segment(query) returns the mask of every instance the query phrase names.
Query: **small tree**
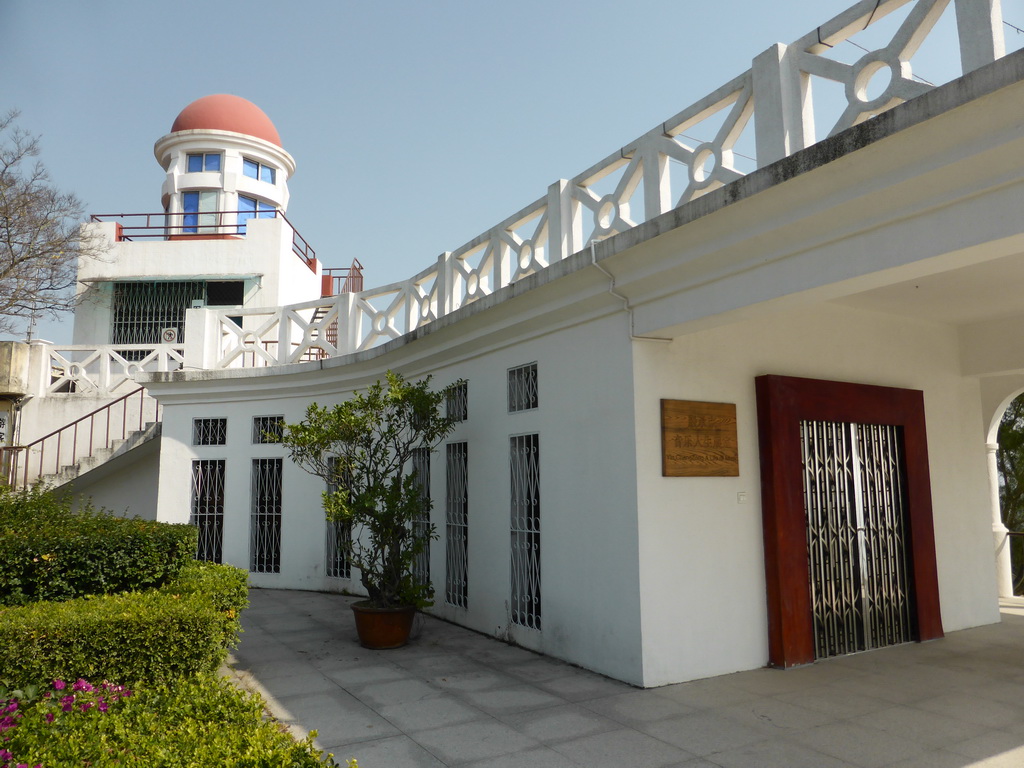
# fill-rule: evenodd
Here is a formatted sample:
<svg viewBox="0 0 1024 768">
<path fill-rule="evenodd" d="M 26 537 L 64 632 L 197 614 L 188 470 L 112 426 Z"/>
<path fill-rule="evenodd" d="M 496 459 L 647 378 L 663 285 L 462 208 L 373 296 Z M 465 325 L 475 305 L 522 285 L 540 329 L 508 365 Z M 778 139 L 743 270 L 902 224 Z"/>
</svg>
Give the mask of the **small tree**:
<svg viewBox="0 0 1024 768">
<path fill-rule="evenodd" d="M 1003 522 L 1010 531 L 1024 531 L 1024 396 L 1018 396 L 1009 405 L 1002 418 L 998 433 L 997 463 L 1000 476 L 1000 502 Z M 1011 545 L 1014 592 L 1020 595 L 1024 581 L 1024 547 L 1019 537 L 1011 537 Z"/>
<path fill-rule="evenodd" d="M 14 332 L 24 320 L 42 314 L 54 314 L 73 308 L 78 258 L 98 256 L 105 250 L 98 239 L 83 235 L 80 229 L 83 207 L 76 195 L 61 192 L 52 185 L 45 167 L 41 163 L 30 161 L 39 154 L 38 139 L 15 125 L 19 112 L 13 111 L 0 116 L 0 332 Z"/>
<path fill-rule="evenodd" d="M 391 608 L 412 605 L 423 607 L 432 603 L 433 586 L 418 581 L 413 567 L 415 559 L 436 535 L 434 527 L 413 525 L 433 506 L 431 500 L 423 493 L 414 472 L 406 470 L 416 449 L 433 450 L 452 430 L 455 420 L 442 414 L 442 406 L 457 383 L 437 392 L 429 390 L 430 376 L 414 383 L 388 370 L 385 383 L 379 381 L 347 401 L 329 408 L 311 404 L 302 423 L 284 425 L 283 442 L 291 457 L 302 469 L 324 480 L 332 490 L 322 493 L 327 520 L 352 524 L 352 535 L 340 544 L 360 571 L 361 581 L 374 608 Z"/>
</svg>

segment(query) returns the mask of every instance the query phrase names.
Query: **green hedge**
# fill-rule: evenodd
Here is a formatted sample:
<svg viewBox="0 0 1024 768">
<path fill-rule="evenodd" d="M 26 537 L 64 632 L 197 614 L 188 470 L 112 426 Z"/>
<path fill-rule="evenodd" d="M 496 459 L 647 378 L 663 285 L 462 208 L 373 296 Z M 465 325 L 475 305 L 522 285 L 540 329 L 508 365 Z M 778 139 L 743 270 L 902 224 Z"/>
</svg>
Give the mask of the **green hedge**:
<svg viewBox="0 0 1024 768">
<path fill-rule="evenodd" d="M 235 690 L 227 681 L 207 675 L 178 680 L 173 686 L 141 686 L 127 692 L 114 688 L 79 683 L 56 689 L 48 684 L 32 702 L 21 697 L 10 714 L 9 740 L 0 742 L 0 763 L 57 766 L 129 767 L 204 768 L 211 766 L 233 766 L 237 768 L 312 768 L 338 765 L 315 748 L 310 737 L 298 744 L 274 722 L 265 720 L 260 697 Z M 0 708 L 11 706 L 0 692 Z"/>
<path fill-rule="evenodd" d="M 0 605 L 21 605 L 40 600 L 54 601 L 67 600 L 89 595 L 106 594 L 157 587 L 176 577 L 184 565 L 192 559 L 196 550 L 197 532 L 193 526 L 177 525 L 117 517 L 89 508 L 73 513 L 69 499 L 41 490 L 17 491 L 0 488 Z"/>
<path fill-rule="evenodd" d="M 193 562 L 177 578 L 160 589 L 55 602 L 41 602 L 0 610 L 0 677 L 8 687 L 36 684 L 58 679 L 110 680 L 130 684 L 140 681 L 158 683 L 216 669 L 226 655 L 227 648 L 236 643 L 240 628 L 239 613 L 247 604 L 245 571 L 229 566 Z"/>
</svg>

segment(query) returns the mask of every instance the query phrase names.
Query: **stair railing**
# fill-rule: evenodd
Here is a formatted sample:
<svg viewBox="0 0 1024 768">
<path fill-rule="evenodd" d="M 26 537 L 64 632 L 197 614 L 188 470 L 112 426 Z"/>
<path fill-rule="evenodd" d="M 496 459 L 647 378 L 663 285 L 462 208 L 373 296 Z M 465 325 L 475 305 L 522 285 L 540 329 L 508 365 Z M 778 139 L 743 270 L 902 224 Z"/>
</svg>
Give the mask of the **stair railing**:
<svg viewBox="0 0 1024 768">
<path fill-rule="evenodd" d="M 145 388 L 140 387 L 46 435 L 26 445 L 0 448 L 0 474 L 11 487 L 27 487 L 30 482 L 45 476 L 58 474 L 64 466 L 73 465 L 83 459 L 94 455 L 99 450 L 110 448 L 114 441 L 126 439 L 131 431 L 141 431 L 147 422 L 146 413 L 151 409 L 152 417 L 147 421 L 156 422 L 160 421 L 161 409 L 158 401 L 146 397 Z M 129 407 L 138 399 L 138 419 L 133 409 L 129 416 Z M 146 408 L 150 401 L 153 405 L 152 409 Z"/>
</svg>

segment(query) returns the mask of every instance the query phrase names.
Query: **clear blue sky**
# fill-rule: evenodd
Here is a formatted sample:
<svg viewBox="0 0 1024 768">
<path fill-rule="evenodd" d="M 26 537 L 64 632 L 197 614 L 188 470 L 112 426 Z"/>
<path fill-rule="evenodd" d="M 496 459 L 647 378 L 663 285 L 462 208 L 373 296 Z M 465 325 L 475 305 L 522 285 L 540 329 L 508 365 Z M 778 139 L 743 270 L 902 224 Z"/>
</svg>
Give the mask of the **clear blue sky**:
<svg viewBox="0 0 1024 768">
<path fill-rule="evenodd" d="M 674 2 L 589 0 L 520 0 L 514 4 L 471 0 L 395 0 L 280 3 L 263 0 L 159 3 L 99 0 L 0 0 L 0 110 L 21 109 L 21 126 L 42 136 L 43 159 L 57 185 L 82 197 L 89 213 L 156 212 L 163 175 L 151 149 L 186 104 L 206 94 L 228 92 L 251 99 L 269 115 L 297 163 L 288 215 L 327 266 L 345 266 L 357 257 L 364 264 L 369 287 L 406 278 L 544 194 L 552 181 L 573 176 L 748 68 L 752 58 L 775 42 L 790 43 L 852 4 L 847 0 L 678 0 Z M 914 71 L 939 83 L 955 49 L 949 46 Z M 1003 0 L 1005 19 L 1024 28 L 1024 0 Z M 43 336 L 65 343 L 71 339 L 66 327 L 47 327 Z M 1008 47 L 1021 47 L 1024 37 L 1007 28 Z M 849 47 L 844 60 L 853 61 L 863 52 Z"/>
</svg>

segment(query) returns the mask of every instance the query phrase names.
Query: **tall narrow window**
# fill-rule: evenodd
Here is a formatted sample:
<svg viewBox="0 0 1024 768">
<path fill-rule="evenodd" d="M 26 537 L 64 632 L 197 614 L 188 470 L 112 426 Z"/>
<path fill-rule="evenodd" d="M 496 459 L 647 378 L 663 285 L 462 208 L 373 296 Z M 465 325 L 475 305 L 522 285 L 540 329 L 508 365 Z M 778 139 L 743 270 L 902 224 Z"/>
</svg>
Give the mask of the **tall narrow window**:
<svg viewBox="0 0 1024 768">
<path fill-rule="evenodd" d="M 429 509 L 424 507 L 417 518 L 412 523 L 415 535 L 427 537 L 424 549 L 416 555 L 413 565 L 413 573 L 419 583 L 429 584 L 431 580 L 430 573 L 430 544 L 428 534 L 430 527 L 430 518 Z M 430 499 L 430 449 L 425 447 L 414 449 L 411 464 L 420 493 L 426 499 Z"/>
<path fill-rule="evenodd" d="M 326 563 L 326 576 L 334 578 L 351 578 L 351 563 L 347 547 L 351 540 L 351 523 L 335 520 L 327 520 L 325 549 Z M 337 468 L 337 457 L 328 457 L 328 465 L 332 478 Z M 332 494 L 338 491 L 338 484 L 330 481 L 327 485 L 327 493 Z"/>
<path fill-rule="evenodd" d="M 528 434 L 510 437 L 511 500 L 511 619 L 513 623 L 533 629 L 541 629 L 541 562 L 539 470 L 539 434 Z"/>
<path fill-rule="evenodd" d="M 250 539 L 250 571 L 257 573 L 279 573 L 281 556 L 282 484 L 282 458 L 261 458 L 252 461 Z"/>
<path fill-rule="evenodd" d="M 217 563 L 222 563 L 223 550 L 224 482 L 225 476 L 225 460 L 192 460 L 192 487 L 190 524 L 198 528 L 198 541 L 196 559 Z"/>
<path fill-rule="evenodd" d="M 464 608 L 468 607 L 468 450 L 466 441 L 446 445 L 446 561 L 445 598 L 447 603 Z"/>
<path fill-rule="evenodd" d="M 447 408 L 447 416 L 457 422 L 462 422 L 467 420 L 468 416 L 468 384 L 465 380 L 456 385 L 448 395 L 446 404 Z"/>
<path fill-rule="evenodd" d="M 215 230 L 217 222 L 217 205 L 218 193 L 214 191 L 187 191 L 182 193 L 183 217 L 181 232 L 188 233 L 209 232 Z"/>
<path fill-rule="evenodd" d="M 508 409 L 510 413 L 539 408 L 538 382 L 538 371 L 537 362 L 509 369 L 508 374 Z"/>
<path fill-rule="evenodd" d="M 239 207 L 237 217 L 237 230 L 238 234 L 246 234 L 246 223 L 249 219 L 258 218 L 274 218 L 276 209 L 273 205 L 261 200 L 243 195 L 238 195 Z"/>
</svg>

